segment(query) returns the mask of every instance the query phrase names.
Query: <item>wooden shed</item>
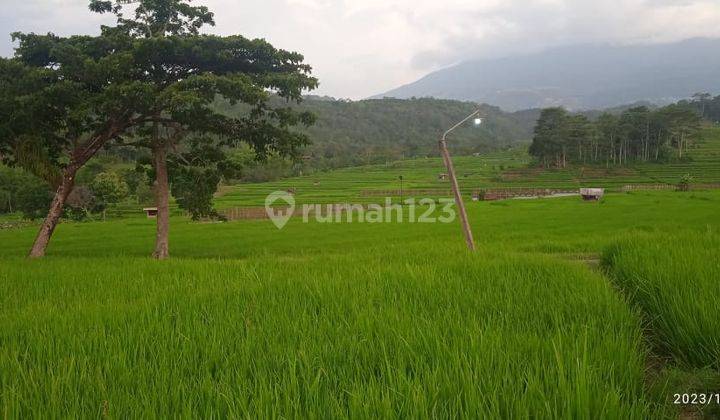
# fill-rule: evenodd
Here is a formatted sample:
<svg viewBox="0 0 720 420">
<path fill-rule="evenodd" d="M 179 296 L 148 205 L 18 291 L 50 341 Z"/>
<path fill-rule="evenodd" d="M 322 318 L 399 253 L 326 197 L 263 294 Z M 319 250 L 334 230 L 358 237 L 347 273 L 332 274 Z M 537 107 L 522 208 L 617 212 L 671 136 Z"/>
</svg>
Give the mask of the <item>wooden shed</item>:
<svg viewBox="0 0 720 420">
<path fill-rule="evenodd" d="M 158 212 L 158 208 L 156 207 L 150 207 L 146 208 L 143 208 L 144 213 L 145 212 L 148 219 L 152 219 L 157 218 Z"/>
</svg>

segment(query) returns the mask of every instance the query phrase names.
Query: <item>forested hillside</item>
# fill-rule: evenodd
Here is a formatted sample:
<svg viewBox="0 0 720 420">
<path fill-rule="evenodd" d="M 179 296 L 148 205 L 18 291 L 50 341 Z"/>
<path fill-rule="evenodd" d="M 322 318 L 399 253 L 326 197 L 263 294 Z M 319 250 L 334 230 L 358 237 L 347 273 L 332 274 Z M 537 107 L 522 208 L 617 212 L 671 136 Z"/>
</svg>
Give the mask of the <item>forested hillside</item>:
<svg viewBox="0 0 720 420">
<path fill-rule="evenodd" d="M 476 103 L 425 98 L 405 100 L 390 99 L 353 101 L 336 100 L 329 98 L 309 97 L 298 107 L 315 113 L 317 122 L 305 131 L 312 143 L 305 150 L 305 165 L 313 169 L 323 169 L 377 163 L 405 158 L 438 155 L 437 142 L 444 131 L 477 108 Z M 506 114 L 495 106 L 481 105 L 485 123 L 479 128 L 469 126 L 460 128 L 454 132 L 450 144 L 455 154 L 466 155 L 505 148 L 522 143 L 529 143 L 532 136 L 532 128 L 539 114 L 539 109 Z M 220 104 L 226 113 L 244 112 L 243 108 Z"/>
</svg>

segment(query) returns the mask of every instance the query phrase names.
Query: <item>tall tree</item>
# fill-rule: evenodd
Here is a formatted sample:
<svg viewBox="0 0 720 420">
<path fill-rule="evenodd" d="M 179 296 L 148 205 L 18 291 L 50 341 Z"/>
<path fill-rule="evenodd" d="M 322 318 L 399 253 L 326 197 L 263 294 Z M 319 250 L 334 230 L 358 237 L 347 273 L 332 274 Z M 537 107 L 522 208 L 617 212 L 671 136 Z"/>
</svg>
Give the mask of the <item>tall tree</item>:
<svg viewBox="0 0 720 420">
<path fill-rule="evenodd" d="M 699 133 L 701 124 L 701 119 L 700 115 L 690 108 L 686 106 L 676 104 L 666 107 L 665 111 L 671 128 L 669 129 L 671 142 L 676 148 L 678 153 L 678 157 L 682 158 L 685 151 L 689 148 L 697 134 Z"/>
<path fill-rule="evenodd" d="M 0 143 L 5 151 L 1 157 L 8 163 L 22 166 L 44 179 L 54 188 L 55 193 L 46 218 L 42 224 L 30 253 L 31 257 L 42 257 L 63 211 L 64 204 L 73 188 L 77 171 L 104 146 L 132 127 L 143 122 L 146 115 L 149 90 L 135 81 L 132 66 L 133 56 L 128 52 L 129 38 L 116 35 L 95 37 L 77 36 L 62 38 L 51 34 L 43 35 L 15 33 L 12 38 L 20 42 L 13 59 L 0 61 L 0 113 Z"/>
<path fill-rule="evenodd" d="M 712 100 L 712 96 L 710 93 L 706 93 L 698 92 L 700 93 L 695 93 L 692 97 L 694 103 L 698 104 L 699 111 L 702 118 L 706 118 L 707 115 L 706 110 L 707 106 Z"/>
<path fill-rule="evenodd" d="M 564 167 L 566 163 L 566 158 L 567 146 L 566 137 L 568 130 L 568 115 L 566 110 L 562 108 L 547 108 L 542 111 L 535 128 L 533 141 L 529 149 L 529 153 L 543 162 L 543 165 L 547 167 L 551 162 L 557 167 Z"/>
<path fill-rule="evenodd" d="M 605 155 L 606 165 L 609 167 L 611 160 L 613 164 L 617 164 L 619 146 L 618 141 L 618 118 L 614 115 L 606 112 L 599 117 L 596 123 L 597 129 L 601 138 L 601 155 Z"/>
<path fill-rule="evenodd" d="M 134 144 L 147 147 L 152 150 L 158 212 L 155 257 L 161 259 L 169 257 L 169 217 L 170 175 L 168 168 L 169 153 L 181 156 L 189 138 L 206 140 L 204 148 L 194 148 L 213 155 L 225 144 L 247 142 L 252 146 L 258 159 L 263 159 L 270 151 L 285 155 L 295 155 L 299 147 L 308 143 L 307 137 L 291 130 L 292 126 L 300 124 L 308 125 L 315 121 L 310 113 L 294 111 L 286 102 L 300 102 L 303 91 L 315 89 L 318 80 L 310 76 L 311 68 L 303 62 L 303 55 L 276 49 L 263 40 L 249 40 L 239 36 L 220 37 L 198 34 L 203 25 L 213 25 L 213 14 L 205 7 L 196 7 L 183 0 L 136 0 L 133 18 L 125 18 L 124 7 L 128 2 L 123 0 L 109 1 L 92 0 L 90 9 L 102 13 L 114 13 L 117 17 L 117 26 L 105 31 L 122 33 L 133 38 L 136 61 L 143 82 L 151 86 L 155 92 L 151 109 L 155 121 L 137 132 L 140 138 Z M 218 111 L 216 101 L 220 97 L 231 104 L 244 103 L 247 113 L 232 117 Z M 183 187 L 195 186 L 198 190 L 196 197 L 212 198 L 207 193 L 208 183 L 182 182 Z M 208 203 L 201 205 L 195 200 L 184 199 L 181 204 L 194 203 L 189 210 L 207 213 Z M 287 104 L 277 107 L 271 106 L 270 98 L 274 96 L 282 98 Z M 204 166 L 203 173 L 210 179 L 217 179 L 217 173 L 209 174 L 210 166 Z M 186 181 L 191 170 L 175 170 Z M 176 160 L 176 166 L 184 164 L 182 160 Z"/>
<path fill-rule="evenodd" d="M 589 152 L 592 132 L 591 123 L 586 116 L 580 114 L 569 116 L 564 120 L 567 127 L 566 140 L 567 146 L 570 150 L 570 155 L 572 160 L 580 162 L 587 162 L 589 158 Z"/>
</svg>

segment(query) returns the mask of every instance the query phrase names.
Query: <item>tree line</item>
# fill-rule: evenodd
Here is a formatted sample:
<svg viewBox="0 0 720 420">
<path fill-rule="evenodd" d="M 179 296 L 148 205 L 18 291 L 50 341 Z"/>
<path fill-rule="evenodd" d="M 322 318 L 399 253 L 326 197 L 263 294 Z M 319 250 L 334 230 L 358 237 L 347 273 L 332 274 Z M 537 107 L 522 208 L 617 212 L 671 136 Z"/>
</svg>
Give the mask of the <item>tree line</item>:
<svg viewBox="0 0 720 420">
<path fill-rule="evenodd" d="M 702 119 L 694 104 L 687 102 L 679 103 L 656 109 L 645 106 L 632 107 L 618 114 L 607 112 L 603 113 L 594 120 L 583 114 L 572 114 L 562 108 L 547 108 L 542 111 L 535 127 L 533 140 L 528 152 L 544 166 L 563 168 L 572 163 L 603 163 L 607 165 L 623 165 L 633 162 L 666 162 L 674 157 L 682 159 L 686 151 L 696 139 L 700 131 Z"/>
<path fill-rule="evenodd" d="M 720 95 L 714 97 L 709 93 L 695 93 L 690 100 L 686 100 L 679 102 L 681 104 L 693 107 L 704 119 L 717 123 L 720 123 Z"/>
</svg>

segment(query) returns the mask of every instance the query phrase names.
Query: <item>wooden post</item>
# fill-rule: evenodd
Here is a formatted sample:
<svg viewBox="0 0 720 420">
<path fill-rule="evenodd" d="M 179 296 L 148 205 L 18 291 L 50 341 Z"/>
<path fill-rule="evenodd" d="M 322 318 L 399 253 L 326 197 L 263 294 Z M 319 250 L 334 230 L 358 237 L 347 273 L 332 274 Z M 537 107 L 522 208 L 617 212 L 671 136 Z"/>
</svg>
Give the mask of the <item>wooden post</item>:
<svg viewBox="0 0 720 420">
<path fill-rule="evenodd" d="M 475 251 L 475 245 L 471 229 L 469 223 L 461 193 L 460 192 L 453 164 L 448 151 L 445 137 L 439 141 L 440 150 L 447 170 L 449 175 L 454 196 L 455 202 L 459 212 L 463 231 L 469 251 Z"/>
</svg>

